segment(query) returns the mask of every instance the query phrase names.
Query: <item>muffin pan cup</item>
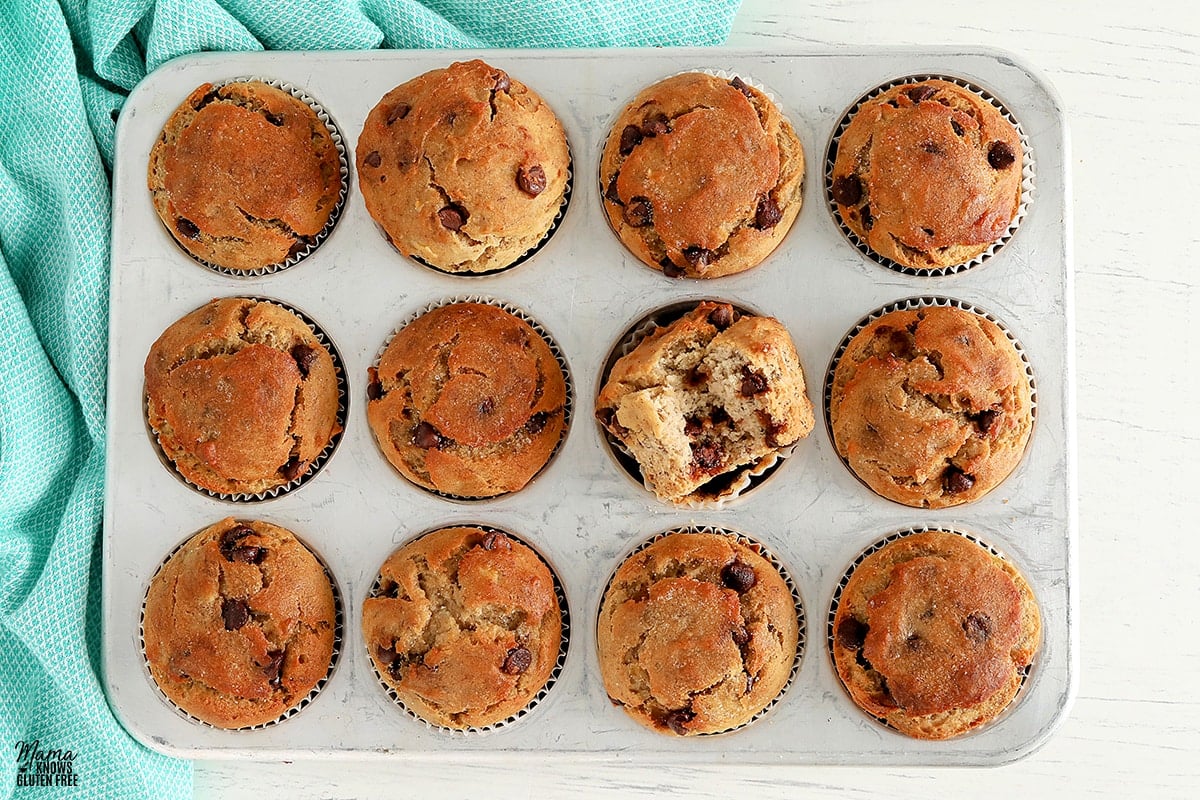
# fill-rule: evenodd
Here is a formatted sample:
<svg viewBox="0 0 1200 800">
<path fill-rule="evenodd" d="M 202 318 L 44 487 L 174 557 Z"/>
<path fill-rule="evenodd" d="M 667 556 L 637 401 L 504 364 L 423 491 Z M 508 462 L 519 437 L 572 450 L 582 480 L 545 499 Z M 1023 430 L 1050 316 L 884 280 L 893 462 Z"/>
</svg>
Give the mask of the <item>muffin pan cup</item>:
<svg viewBox="0 0 1200 800">
<path fill-rule="evenodd" d="M 171 62 L 146 79 L 130 97 L 119 122 L 115 165 L 104 553 L 103 669 L 111 705 L 132 735 L 155 749 L 192 758 L 371 758 L 419 763 L 576 764 L 585 762 L 658 764 L 987 765 L 1016 761 L 1046 741 L 1064 718 L 1078 684 L 1072 284 L 1067 144 L 1061 104 L 1043 81 L 1006 53 L 973 48 L 788 51 L 650 48 L 642 50 L 415 51 L 201 54 Z M 574 156 L 574 176 L 598 174 L 598 155 L 611 118 L 640 88 L 680 71 L 722 69 L 769 85 L 804 145 L 808 165 L 803 206 L 789 234 L 765 262 L 741 274 L 705 281 L 671 280 L 637 262 L 608 228 L 594 181 L 579 181 L 555 233 L 522 268 L 469 280 L 434 272 L 398 255 L 378 231 L 353 187 L 335 229 L 296 269 L 238 278 L 195 267 L 157 220 L 145 182 L 149 151 L 165 120 L 195 86 L 250 74 L 285 81 L 320 99 L 352 151 L 368 111 L 388 89 L 425 71 L 478 56 L 537 90 L 562 118 Z M 604 364 L 617 338 L 657 308 L 714 297 L 779 318 L 795 340 L 815 407 L 821 405 L 822 373 L 848 330 L 875 308 L 916 296 L 950 297 L 989 310 L 1018 336 L 1037 380 L 1038 420 L 1021 465 L 996 490 L 972 504 L 932 511 L 907 508 L 875 496 L 841 465 L 820 410 L 815 429 L 760 487 L 720 509 L 675 509 L 658 501 L 619 469 L 591 416 Z M 337 345 L 347 383 L 347 416 L 341 442 L 318 473 L 296 489 L 253 505 L 253 515 L 298 532 L 322 557 L 341 591 L 344 610 L 341 657 L 320 695 L 280 726 L 225 732 L 197 724 L 164 702 L 143 667 L 138 623 L 145 586 L 182 534 L 247 508 L 188 488 L 161 463 L 144 423 L 142 366 L 153 341 L 172 321 L 213 298 L 236 294 L 275 298 L 312 316 Z M 1000 721 L 957 739 L 921 743 L 882 727 L 848 701 L 813 625 L 812 610 L 827 608 L 847 565 L 884 532 L 924 526 L 965 529 L 1010 556 L 1024 571 L 1042 608 L 1043 644 L 1020 697 Z M 644 728 L 609 701 L 599 674 L 594 623 L 605 584 L 628 550 L 659 531 L 700 524 L 746 533 L 785 563 L 811 614 L 807 651 L 789 689 L 762 720 L 720 736 L 672 738 Z M 575 624 L 557 682 L 526 718 L 479 736 L 452 736 L 409 717 L 381 690 L 361 635 L 361 607 L 388 553 L 422 531 L 481 520 L 535 542 L 563 585 Z M 1016 235 L 980 269 L 929 278 L 882 269 L 848 243 L 824 200 L 822 158 L 844 110 L 873 88 L 904 75 L 952 75 L 996 94 L 1019 120 L 1037 158 L 1037 193 Z M 515 304 L 551 332 L 571 370 L 576 417 L 551 464 L 523 490 L 495 499 L 459 504 L 403 480 L 380 453 L 366 419 L 367 371 L 396 325 L 431 304 L 471 293 Z"/>
</svg>

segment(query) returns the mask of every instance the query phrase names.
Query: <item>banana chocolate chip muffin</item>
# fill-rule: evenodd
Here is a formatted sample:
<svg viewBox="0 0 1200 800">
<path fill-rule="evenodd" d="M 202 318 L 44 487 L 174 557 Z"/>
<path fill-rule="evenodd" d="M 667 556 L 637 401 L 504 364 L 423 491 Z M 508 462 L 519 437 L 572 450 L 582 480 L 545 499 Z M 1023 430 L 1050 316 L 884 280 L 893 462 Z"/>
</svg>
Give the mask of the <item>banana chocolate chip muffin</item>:
<svg viewBox="0 0 1200 800">
<path fill-rule="evenodd" d="M 1021 195 L 1023 153 L 1018 132 L 997 108 L 975 93 L 947 81 L 931 80 L 897 85 L 861 105 L 839 140 L 830 190 L 842 221 L 873 251 L 909 268 L 929 269 L 964 264 L 982 253 L 1006 232 L 1018 211 Z"/>
<path fill-rule="evenodd" d="M 503 71 L 475 59 L 426 73 L 390 90 L 370 112 L 357 145 L 356 157 L 359 182 L 368 210 L 396 250 L 448 272 L 485 272 L 509 267 L 545 238 L 562 206 L 567 189 L 570 157 L 565 133 L 556 115 L 538 94 Z"/>
<path fill-rule="evenodd" d="M 627 248 L 644 263 L 670 277 L 712 278 L 744 271 L 763 261 L 783 239 L 800 209 L 804 162 L 803 148 L 791 125 L 764 93 L 737 78 L 726 80 L 702 73 L 687 73 L 664 79 L 641 92 L 621 113 L 607 139 L 600 166 L 601 191 L 610 224 Z"/>
<path fill-rule="evenodd" d="M 378 591 L 363 602 L 363 635 L 378 673 L 409 710 L 433 724 L 459 729 L 499 723 L 528 706 L 549 680 L 558 659 L 562 635 L 561 612 L 549 567 L 529 548 L 501 532 L 472 527 L 456 527 L 431 532 L 401 547 L 382 565 Z"/>
<path fill-rule="evenodd" d="M 831 385 L 829 413 L 835 448 L 855 474 L 880 496 L 912 507 L 939 508 L 975 501 L 993 489 L 1014 470 L 1025 450 L 1033 425 L 1030 381 L 1019 353 L 998 325 L 978 314 L 948 306 L 893 311 L 872 322 L 852 338 L 835 367 Z"/>
<path fill-rule="evenodd" d="M 1015 696 L 1039 646 L 1041 626 L 1038 604 L 1027 582 L 1013 565 L 960 535 L 946 532 L 928 532 L 902 537 L 868 556 L 855 568 L 840 596 L 834 620 L 833 656 L 839 677 L 856 705 L 905 734 L 918 739 L 947 739 L 981 725 L 997 717 Z"/>
<path fill-rule="evenodd" d="M 212 492 L 224 494 L 255 494 L 283 486 L 306 475 L 318 457 L 342 429 L 338 421 L 339 385 L 333 358 L 307 324 L 292 311 L 267 301 L 235 297 L 215 300 L 177 320 L 155 341 L 145 362 L 146 411 L 149 422 L 165 455 L 188 482 Z"/>
<path fill-rule="evenodd" d="M 785 687 L 797 654 L 799 623 L 793 596 L 777 569 L 752 547 L 729 535 L 674 532 L 627 558 L 614 576 L 600 607 L 597 635 L 601 672 L 609 698 L 642 724 L 660 732 L 682 736 L 725 731 L 743 725 L 768 706 Z"/>
<path fill-rule="evenodd" d="M 197 88 L 169 118 L 149 157 L 148 182 L 156 211 L 172 237 L 192 255 L 215 266 L 244 271 L 280 264 L 313 246 L 337 209 L 342 187 L 341 159 L 329 130 L 309 105 L 280 89 L 256 80 L 215 86 L 207 83 Z"/>
<path fill-rule="evenodd" d="M 549 345 L 529 324 L 504 309 L 487 304 L 464 302 L 438 307 L 420 316 L 396 334 L 369 375 L 367 416 L 378 443 L 387 459 L 402 475 L 423 488 L 469 499 L 491 497 L 521 489 L 547 464 L 565 430 L 566 379 Z"/>
<path fill-rule="evenodd" d="M 775 457 L 809 433 L 814 423 L 799 357 L 787 329 L 775 318 L 740 314 L 728 303 L 704 301 L 675 321 L 656 330 L 612 366 L 596 402 L 596 419 L 634 456 L 646 485 L 659 499 L 677 504 L 722 495 L 740 475 Z"/>
<path fill-rule="evenodd" d="M 239 728 L 271 722 L 305 699 L 329 671 L 335 641 L 336 607 L 329 577 L 320 562 L 290 531 L 262 521 L 239 521 L 229 518 L 210 526 L 190 539 L 167 561 L 152 580 L 145 603 L 143 626 L 145 653 L 153 679 L 168 698 L 187 713 L 219 728 Z"/>
</svg>

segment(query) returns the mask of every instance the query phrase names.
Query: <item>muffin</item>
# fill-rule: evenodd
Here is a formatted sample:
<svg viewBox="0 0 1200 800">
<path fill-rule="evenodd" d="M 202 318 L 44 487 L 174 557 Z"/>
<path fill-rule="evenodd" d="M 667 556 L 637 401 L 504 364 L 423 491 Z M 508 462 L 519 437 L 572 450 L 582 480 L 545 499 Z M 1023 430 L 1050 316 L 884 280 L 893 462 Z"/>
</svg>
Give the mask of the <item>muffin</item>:
<svg viewBox="0 0 1200 800">
<path fill-rule="evenodd" d="M 552 456 L 565 430 L 566 383 L 562 368 L 545 340 L 527 323 L 502 308 L 479 303 L 456 303 L 429 310 L 396 334 L 369 375 L 367 417 L 377 441 L 388 461 L 406 478 L 424 488 L 458 497 L 483 498 L 516 491 L 524 487 Z"/>
<path fill-rule="evenodd" d="M 568 186 L 570 158 L 565 132 L 556 115 L 538 94 L 504 72 L 476 59 L 426 73 L 389 91 L 368 115 L 355 152 L 359 182 L 369 213 L 383 229 L 390 243 L 402 253 L 444 271 L 473 273 L 497 270 L 512 265 L 546 236 L 562 206 Z"/>
<path fill-rule="evenodd" d="M 755 549 L 733 537 L 719 534 L 676 533 L 665 536 L 627 559 L 617 571 L 605 593 L 599 613 L 597 636 L 601 673 L 609 698 L 638 722 L 660 732 L 682 736 L 725 731 L 747 723 L 774 700 L 785 687 L 798 652 L 799 624 L 793 595 L 776 568 Z"/>
<path fill-rule="evenodd" d="M 148 184 L 156 211 L 171 236 L 191 255 L 212 265 L 236 271 L 254 270 L 282 263 L 314 246 L 339 204 L 342 187 L 341 158 L 328 129 L 309 105 L 278 88 L 256 81 L 200 85 L 169 118 L 150 154 Z"/>
<path fill-rule="evenodd" d="M 409 710 L 433 724 L 458 729 L 488 726 L 505 720 L 529 705 L 548 682 L 558 659 L 562 637 L 561 611 L 549 567 L 529 548 L 500 532 L 473 527 L 455 527 L 432 532 L 402 546 L 383 563 L 377 591 L 363 602 L 363 633 L 373 662 L 382 679 Z"/>
<path fill-rule="evenodd" d="M 904 537 L 882 547 L 855 567 L 839 599 L 833 623 L 833 656 L 839 677 L 856 705 L 906 735 L 921 739 L 947 739 L 988 722 L 1001 713 L 1015 696 L 1039 646 L 1041 625 L 1038 605 L 1027 582 L 1011 564 L 958 534 L 931 531 Z"/>
<path fill-rule="evenodd" d="M 170 701 L 195 718 L 221 728 L 240 728 L 272 722 L 305 699 L 329 672 L 335 643 L 336 607 L 330 580 L 319 560 L 289 531 L 269 523 L 228 518 L 199 532 L 178 549 L 153 578 L 146 599 L 143 621 L 144 651 L 153 679 Z"/>
<path fill-rule="evenodd" d="M 154 343 L 145 362 L 146 412 L 162 451 L 182 477 L 196 486 L 218 494 L 255 494 L 269 491 L 304 477 L 340 429 L 338 379 L 332 357 L 305 322 L 292 311 L 268 302 L 236 297 L 215 300 L 176 321 Z"/>
<path fill-rule="evenodd" d="M 608 137 L 600 165 L 601 190 L 609 223 L 628 249 L 642 262 L 670 277 L 711 278 L 745 271 L 763 261 L 783 239 L 800 209 L 804 162 L 802 146 L 789 122 L 763 92 L 735 77 L 729 81 L 702 73 L 690 73 L 672 76 L 645 89 L 622 111 Z"/>
<path fill-rule="evenodd" d="M 739 476 L 764 464 L 808 434 L 813 426 L 812 406 L 806 394 L 804 376 L 794 344 L 784 326 L 774 318 L 741 314 L 728 303 L 704 301 L 670 324 L 659 328 L 613 365 L 596 401 L 596 416 L 603 426 L 635 458 L 647 488 L 662 500 L 678 504 L 722 495 L 734 485 Z"/>
<path fill-rule="evenodd" d="M 856 475 L 880 496 L 912 507 L 939 508 L 975 501 L 990 491 L 1010 474 L 1024 454 L 1033 422 L 1030 382 L 1019 352 L 998 325 L 979 315 L 949 305 L 893 311 L 871 322 L 851 339 L 833 371 L 828 414 L 836 450 Z"/>
<path fill-rule="evenodd" d="M 860 106 L 838 141 L 830 192 L 843 223 L 876 253 L 908 268 L 931 269 L 963 264 L 981 254 L 1006 232 L 1018 212 L 1021 194 L 1023 152 L 1018 132 L 999 110 L 977 94 L 944 80 L 896 85 Z"/>
</svg>

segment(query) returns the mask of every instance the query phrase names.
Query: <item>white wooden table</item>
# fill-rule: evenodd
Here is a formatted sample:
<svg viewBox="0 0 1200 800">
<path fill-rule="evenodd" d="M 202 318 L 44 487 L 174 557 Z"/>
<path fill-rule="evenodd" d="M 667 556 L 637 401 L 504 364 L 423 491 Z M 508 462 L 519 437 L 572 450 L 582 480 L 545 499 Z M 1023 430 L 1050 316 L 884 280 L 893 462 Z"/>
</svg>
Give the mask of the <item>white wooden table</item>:
<svg viewBox="0 0 1200 800">
<path fill-rule="evenodd" d="M 1120 797 L 1200 797 L 1200 644 L 1194 615 L 1200 607 L 1200 558 L 1194 478 L 1200 477 L 1200 337 L 1189 313 L 1200 304 L 1200 205 L 1194 200 L 1200 183 L 1200 24 L 1190 4 L 1175 0 L 1134 3 L 1014 0 L 1001 4 L 847 0 L 816 5 L 787 0 L 745 0 L 728 44 L 735 47 L 828 49 L 846 46 L 970 44 L 1008 49 L 1041 72 L 1060 93 L 1068 113 L 1072 151 L 1076 282 L 1081 642 L 1081 685 L 1070 717 L 1045 747 L 1017 764 L 991 769 L 738 768 L 734 765 L 661 769 L 592 764 L 534 771 L 468 763 L 415 766 L 374 761 L 292 763 L 196 762 L 196 798 L 643 797 L 663 795 L 702 797 L 1074 797 L 1086 794 Z"/>
</svg>

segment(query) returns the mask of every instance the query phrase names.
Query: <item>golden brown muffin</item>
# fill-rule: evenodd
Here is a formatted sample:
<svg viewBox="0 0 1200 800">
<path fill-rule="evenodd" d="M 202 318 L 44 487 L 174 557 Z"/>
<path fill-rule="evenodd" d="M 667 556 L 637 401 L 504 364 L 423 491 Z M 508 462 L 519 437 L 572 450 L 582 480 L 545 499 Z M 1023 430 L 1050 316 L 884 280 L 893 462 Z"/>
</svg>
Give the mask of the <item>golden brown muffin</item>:
<svg viewBox="0 0 1200 800">
<path fill-rule="evenodd" d="M 1038 604 L 1027 582 L 1011 564 L 956 533 L 930 532 L 902 537 L 865 558 L 854 570 L 839 600 L 834 622 L 833 656 L 839 676 L 856 705 L 907 735 L 922 739 L 948 739 L 994 719 L 1014 697 L 1039 646 L 1041 625 Z"/>
<path fill-rule="evenodd" d="M 473 527 L 457 527 L 435 531 L 406 544 L 391 555 L 382 566 L 378 591 L 363 602 L 363 633 L 372 659 L 382 678 L 409 710 L 430 722 L 452 728 L 482 727 L 503 721 L 527 706 L 548 682 L 558 658 L 562 638 L 561 611 L 549 568 L 531 549 L 500 532 Z"/>
<path fill-rule="evenodd" d="M 654 332 L 613 365 L 596 401 L 596 415 L 609 433 L 621 442 L 636 459 L 647 487 L 661 500 L 678 503 L 708 497 L 710 488 L 719 494 L 733 484 L 735 476 L 753 469 L 807 435 L 813 427 L 812 406 L 806 394 L 804 376 L 794 344 L 783 325 L 774 318 L 742 315 L 726 303 L 704 301 L 680 318 Z"/>
<path fill-rule="evenodd" d="M 874 251 L 906 267 L 932 269 L 965 263 L 982 253 L 1005 233 L 1018 211 L 1021 194 L 1023 152 L 1017 131 L 998 109 L 973 92 L 946 81 L 932 80 L 898 85 L 861 105 L 839 140 L 830 190 L 843 222 Z"/>
<path fill-rule="evenodd" d="M 369 212 L 399 252 L 449 272 L 482 272 L 508 267 L 537 245 L 549 231 L 563 203 L 571 160 L 564 131 L 558 118 L 540 96 L 519 81 L 481 61 L 475 60 L 428 72 L 393 89 L 370 111 L 356 149 L 359 183 Z"/>
<path fill-rule="evenodd" d="M 786 685 L 797 654 L 799 626 L 794 597 L 776 568 L 753 548 L 728 535 L 675 533 L 664 537 L 629 557 L 619 568 L 602 600 L 597 631 L 601 672 L 610 699 L 639 722 L 658 731 L 680 735 L 721 732 L 745 724 L 775 699 Z"/>
<path fill-rule="evenodd" d="M 221 728 L 239 728 L 271 722 L 305 699 L 329 672 L 335 639 L 336 607 L 330 580 L 319 560 L 289 531 L 262 521 L 237 521 L 229 517 L 193 536 L 168 560 L 151 582 L 145 604 L 143 630 L 146 658 L 155 682 L 171 701 L 192 716 Z"/>
<path fill-rule="evenodd" d="M 836 450 L 860 479 L 881 496 L 914 507 L 940 508 L 974 501 L 992 490 L 1012 472 L 1024 453 L 1033 425 L 1030 382 L 1018 351 L 998 325 L 977 314 L 952 307 L 940 306 L 891 312 L 874 321 L 853 337 L 834 367 L 829 413 Z"/>
<path fill-rule="evenodd" d="M 766 95 L 737 78 L 728 81 L 702 73 L 688 73 L 668 78 L 644 90 L 623 110 L 608 137 L 600 165 L 601 190 L 610 224 L 630 251 L 645 264 L 671 277 L 711 278 L 741 272 L 762 262 L 783 239 L 800 209 L 804 162 L 802 147 L 792 127 Z"/>
<path fill-rule="evenodd" d="M 157 213 L 174 239 L 193 256 L 218 267 L 246 271 L 280 264 L 314 245 L 338 206 L 342 185 L 340 156 L 328 129 L 309 105 L 285 91 L 257 81 L 199 86 L 169 118 L 149 157 L 148 182 Z"/>
<path fill-rule="evenodd" d="M 206 490 L 222 494 L 257 494 L 285 485 L 306 475 L 313 463 L 341 429 L 338 419 L 339 387 L 333 359 L 305 322 L 291 311 L 272 303 L 237 297 L 214 300 L 173 323 L 152 346 L 144 366 L 148 421 L 165 455 L 186 480 Z"/>
</svg>

